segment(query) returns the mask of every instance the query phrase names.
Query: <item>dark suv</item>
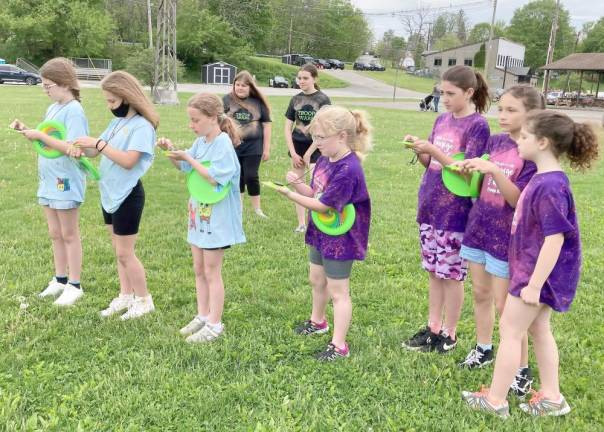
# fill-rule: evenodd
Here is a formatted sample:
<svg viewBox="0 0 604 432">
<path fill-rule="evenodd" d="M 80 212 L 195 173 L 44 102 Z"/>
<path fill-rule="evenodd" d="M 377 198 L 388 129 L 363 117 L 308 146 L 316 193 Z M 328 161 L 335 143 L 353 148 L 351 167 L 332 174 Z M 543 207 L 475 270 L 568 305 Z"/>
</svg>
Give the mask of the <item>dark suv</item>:
<svg viewBox="0 0 604 432">
<path fill-rule="evenodd" d="M 41 79 L 39 75 L 25 71 L 21 69 L 16 66 L 8 64 L 0 64 L 0 84 L 7 82 L 23 82 L 29 85 L 35 85 L 41 83 Z"/>
<path fill-rule="evenodd" d="M 327 60 L 331 65 L 333 69 L 342 69 L 342 71 L 345 67 L 344 63 L 342 61 L 335 59 L 327 59 Z"/>
</svg>

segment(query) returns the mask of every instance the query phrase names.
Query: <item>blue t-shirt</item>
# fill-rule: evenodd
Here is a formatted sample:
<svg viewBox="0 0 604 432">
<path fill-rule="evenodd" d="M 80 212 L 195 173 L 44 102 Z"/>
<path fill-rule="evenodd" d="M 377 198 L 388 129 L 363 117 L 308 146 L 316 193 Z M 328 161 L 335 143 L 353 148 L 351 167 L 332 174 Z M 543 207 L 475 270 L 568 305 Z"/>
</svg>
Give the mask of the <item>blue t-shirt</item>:
<svg viewBox="0 0 604 432">
<path fill-rule="evenodd" d="M 137 114 L 130 118 L 117 118 L 111 121 L 107 128 L 100 137 L 114 148 L 123 151 L 136 151 L 141 153 L 139 160 L 131 169 L 124 168 L 107 157 L 103 156 L 100 163 L 100 172 L 101 178 L 99 185 L 102 207 L 108 213 L 114 213 L 130 193 L 140 179 L 152 165 L 154 158 L 154 149 L 156 138 L 156 133 L 152 124 L 142 116 Z"/>
<path fill-rule="evenodd" d="M 85 173 L 77 166 L 75 162 L 65 155 L 52 159 L 47 158 L 40 155 L 38 160 L 39 185 L 36 197 L 52 200 L 63 200 L 84 203 L 86 181 Z M 61 123 L 67 128 L 66 141 L 72 141 L 77 138 L 89 135 L 88 122 L 81 104 L 76 100 L 72 100 L 64 104 L 54 103 L 47 110 L 44 120 L 53 120 Z"/>
<path fill-rule="evenodd" d="M 232 142 L 227 134 L 223 132 L 208 144 L 203 137 L 199 137 L 187 152 L 198 162 L 210 161 L 209 174 L 218 184 L 225 186 L 230 182 L 232 186 L 228 195 L 222 200 L 212 205 L 201 204 L 191 196 L 188 205 L 189 218 L 187 239 L 190 244 L 199 248 L 218 248 L 244 242 L 246 241 L 242 225 L 242 216 L 239 192 L 240 166 Z M 188 162 L 181 161 L 181 171 L 190 172 L 192 168 Z"/>
</svg>

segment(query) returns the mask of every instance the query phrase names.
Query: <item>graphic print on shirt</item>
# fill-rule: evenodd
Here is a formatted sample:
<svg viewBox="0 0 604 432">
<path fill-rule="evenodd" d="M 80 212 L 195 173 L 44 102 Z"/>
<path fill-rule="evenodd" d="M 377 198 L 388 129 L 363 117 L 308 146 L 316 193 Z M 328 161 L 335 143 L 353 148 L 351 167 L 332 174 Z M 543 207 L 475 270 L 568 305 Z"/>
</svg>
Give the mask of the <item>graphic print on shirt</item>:
<svg viewBox="0 0 604 432">
<path fill-rule="evenodd" d="M 188 203 L 189 217 L 189 229 L 192 230 L 196 230 L 196 212 L 195 208 L 192 204 L 191 202 Z"/>
<path fill-rule="evenodd" d="M 451 156 L 459 152 L 460 146 L 459 138 L 457 134 L 451 133 L 443 133 L 445 134 L 440 134 L 435 137 L 434 138 L 433 144 L 437 146 L 440 150 L 448 156 Z M 432 169 L 441 170 L 442 166 L 440 162 L 433 157 L 431 158 L 430 167 Z"/>
<path fill-rule="evenodd" d="M 211 226 L 210 226 L 212 210 L 213 205 L 203 204 L 197 209 L 199 210 L 200 226 L 200 232 L 204 233 L 204 223 L 205 223 L 208 234 L 211 234 Z"/>
<path fill-rule="evenodd" d="M 518 156 L 517 148 L 511 148 L 495 155 L 491 155 L 490 161 L 496 164 L 499 169 L 503 172 L 505 176 L 513 182 L 522 168 L 524 163 Z M 492 175 L 488 174 L 484 177 L 481 195 L 481 199 L 493 205 L 499 206 L 504 204 L 501 199 L 501 193 Z"/>
<path fill-rule="evenodd" d="M 66 192 L 70 190 L 70 185 L 69 178 L 57 178 L 57 190 L 61 191 L 62 192 Z"/>
</svg>

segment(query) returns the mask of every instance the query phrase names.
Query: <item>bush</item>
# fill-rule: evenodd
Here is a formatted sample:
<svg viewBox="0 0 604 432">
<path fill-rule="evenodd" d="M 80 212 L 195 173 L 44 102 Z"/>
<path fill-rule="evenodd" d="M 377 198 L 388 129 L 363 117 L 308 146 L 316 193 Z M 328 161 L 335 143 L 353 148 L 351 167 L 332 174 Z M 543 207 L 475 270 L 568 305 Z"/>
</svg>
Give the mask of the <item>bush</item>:
<svg viewBox="0 0 604 432">
<path fill-rule="evenodd" d="M 153 88 L 154 80 L 155 65 L 154 50 L 147 48 L 139 50 L 130 56 L 125 63 L 125 70 L 135 76 L 145 85 L 149 85 Z M 184 75 L 184 67 L 181 61 L 177 61 L 177 79 L 180 80 Z"/>
</svg>

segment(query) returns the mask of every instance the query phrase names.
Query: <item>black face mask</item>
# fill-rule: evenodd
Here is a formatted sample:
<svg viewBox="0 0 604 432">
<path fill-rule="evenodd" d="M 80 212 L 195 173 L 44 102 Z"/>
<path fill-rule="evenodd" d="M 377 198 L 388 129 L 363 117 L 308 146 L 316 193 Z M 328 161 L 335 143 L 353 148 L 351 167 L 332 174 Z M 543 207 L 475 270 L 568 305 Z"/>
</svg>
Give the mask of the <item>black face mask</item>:
<svg viewBox="0 0 604 432">
<path fill-rule="evenodd" d="M 111 110 L 111 111 L 115 117 L 121 118 L 125 117 L 128 113 L 130 107 L 128 103 L 123 102 L 116 108 Z"/>
</svg>

